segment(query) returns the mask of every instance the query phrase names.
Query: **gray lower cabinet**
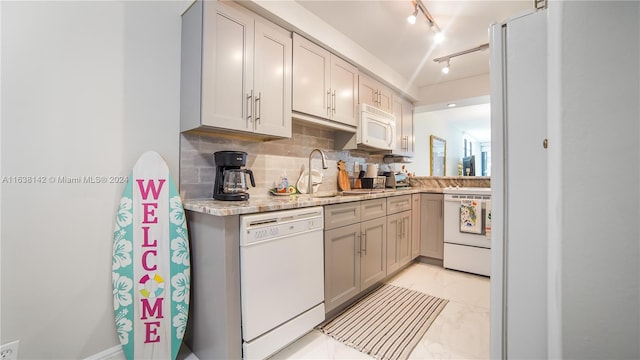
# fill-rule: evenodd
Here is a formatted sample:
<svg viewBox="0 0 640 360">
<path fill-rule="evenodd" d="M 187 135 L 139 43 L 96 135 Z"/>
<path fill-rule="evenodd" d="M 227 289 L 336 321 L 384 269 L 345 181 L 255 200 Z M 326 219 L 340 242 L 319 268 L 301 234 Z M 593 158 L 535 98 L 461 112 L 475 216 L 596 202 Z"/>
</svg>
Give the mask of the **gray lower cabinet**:
<svg viewBox="0 0 640 360">
<path fill-rule="evenodd" d="M 387 254 L 386 258 L 387 264 L 387 273 L 390 274 L 394 272 L 412 260 L 411 255 L 411 210 L 393 214 L 387 216 Z"/>
<path fill-rule="evenodd" d="M 329 312 L 341 305 L 384 278 L 387 272 L 386 267 L 386 236 L 387 232 L 386 211 L 386 199 L 375 199 L 365 201 L 325 206 L 325 232 L 324 237 L 325 249 L 325 311 Z"/>
<path fill-rule="evenodd" d="M 421 232 L 420 234 L 421 226 L 421 216 L 420 218 L 421 210 L 421 194 L 412 194 L 412 204 L 411 241 L 411 259 L 417 258 L 420 254 L 420 244 Z"/>
<path fill-rule="evenodd" d="M 401 195 L 387 198 L 387 274 L 391 274 L 411 261 L 411 247 L 412 229 L 411 225 L 412 195 Z"/>
<path fill-rule="evenodd" d="M 360 223 L 353 224 L 330 230 L 326 230 L 324 235 L 325 253 L 325 311 L 329 311 L 341 304 L 357 295 L 360 291 L 361 284 L 360 229 Z"/>
<path fill-rule="evenodd" d="M 421 225 L 420 230 L 421 235 L 420 248 L 420 255 L 431 258 L 441 260 L 443 259 L 444 245 L 444 198 L 443 194 L 421 194 L 420 205 L 420 221 Z"/>
</svg>

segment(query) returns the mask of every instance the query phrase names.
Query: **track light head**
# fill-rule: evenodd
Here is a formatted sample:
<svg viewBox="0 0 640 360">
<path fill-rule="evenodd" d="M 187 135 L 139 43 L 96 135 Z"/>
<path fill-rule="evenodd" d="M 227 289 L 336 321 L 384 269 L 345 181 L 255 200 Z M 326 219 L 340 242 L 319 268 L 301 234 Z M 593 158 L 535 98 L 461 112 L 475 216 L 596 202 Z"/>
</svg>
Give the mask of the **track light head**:
<svg viewBox="0 0 640 360">
<path fill-rule="evenodd" d="M 414 11 L 409 17 L 408 15 L 407 21 L 412 25 L 416 23 L 416 21 L 418 13 L 418 7 L 417 3 L 416 3 Z"/>
<path fill-rule="evenodd" d="M 448 59 L 446 65 L 441 69 L 443 70 L 441 70 L 444 75 L 445 73 L 445 75 L 449 73 L 450 67 L 450 59 Z"/>
<path fill-rule="evenodd" d="M 416 23 L 416 15 L 418 14 L 414 13 L 407 17 L 407 22 L 413 25 L 414 24 Z"/>
</svg>

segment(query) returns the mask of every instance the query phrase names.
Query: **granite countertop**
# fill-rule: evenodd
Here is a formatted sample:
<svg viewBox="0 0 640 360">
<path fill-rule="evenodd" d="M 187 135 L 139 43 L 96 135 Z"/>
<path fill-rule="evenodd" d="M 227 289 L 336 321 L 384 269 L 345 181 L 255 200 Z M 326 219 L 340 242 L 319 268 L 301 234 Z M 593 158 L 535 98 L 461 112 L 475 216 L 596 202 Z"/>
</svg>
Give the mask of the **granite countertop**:
<svg viewBox="0 0 640 360">
<path fill-rule="evenodd" d="M 291 209 L 334 204 L 388 197 L 419 193 L 444 193 L 442 188 L 421 187 L 415 188 L 396 190 L 387 189 L 383 192 L 374 192 L 355 195 L 344 195 L 340 193 L 336 196 L 324 196 L 333 194 L 321 193 L 315 194 L 311 197 L 305 194 L 282 196 L 270 196 L 250 198 L 248 201 L 222 201 L 210 199 L 190 199 L 184 201 L 184 208 L 188 210 L 218 216 L 225 216 L 245 214 Z"/>
</svg>

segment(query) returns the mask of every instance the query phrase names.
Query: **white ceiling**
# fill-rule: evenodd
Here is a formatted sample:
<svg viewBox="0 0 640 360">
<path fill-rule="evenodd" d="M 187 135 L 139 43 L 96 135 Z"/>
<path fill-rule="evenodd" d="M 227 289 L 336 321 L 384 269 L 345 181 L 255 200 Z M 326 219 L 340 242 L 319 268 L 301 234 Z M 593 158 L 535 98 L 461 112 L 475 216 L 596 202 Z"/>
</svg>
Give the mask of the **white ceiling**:
<svg viewBox="0 0 640 360">
<path fill-rule="evenodd" d="M 406 20 L 413 10 L 413 2 L 409 0 L 343 0 L 339 1 L 323 0 L 296 0 L 304 7 L 344 34 L 374 55 L 419 88 L 440 83 L 489 73 L 489 51 L 480 51 L 452 58 L 449 74 L 445 75 L 441 72 L 442 65 L 435 63 L 433 59 L 476 47 L 489 42 L 489 27 L 492 23 L 501 22 L 513 16 L 533 9 L 533 0 L 422 0 L 425 6 L 445 35 L 445 41 L 436 45 L 433 40 L 434 34 L 430 29 L 424 16 L 419 14 L 415 25 L 411 25 Z M 467 106 L 439 111 L 450 111 L 451 124 L 484 142 L 490 140 L 490 113 L 488 103 L 484 106 Z M 426 111 L 436 109 L 420 109 Z"/>
<path fill-rule="evenodd" d="M 503 21 L 509 17 L 533 8 L 533 0 L 512 0 L 508 1 L 492 0 L 441 0 L 435 1 L 423 0 L 423 3 L 445 35 L 445 40 L 439 44 L 434 44 L 433 35 L 424 16 L 419 13 L 417 23 L 411 26 L 406 20 L 413 10 L 412 0 L 344 0 L 340 1 L 322 0 L 297 0 L 301 5 L 350 38 L 419 87 L 482 74 L 489 73 L 489 51 L 482 51 L 456 57 L 451 60 L 451 72 L 447 75 L 442 74 L 440 66 L 432 59 L 466 50 L 489 42 L 488 31 L 490 24 Z"/>
</svg>

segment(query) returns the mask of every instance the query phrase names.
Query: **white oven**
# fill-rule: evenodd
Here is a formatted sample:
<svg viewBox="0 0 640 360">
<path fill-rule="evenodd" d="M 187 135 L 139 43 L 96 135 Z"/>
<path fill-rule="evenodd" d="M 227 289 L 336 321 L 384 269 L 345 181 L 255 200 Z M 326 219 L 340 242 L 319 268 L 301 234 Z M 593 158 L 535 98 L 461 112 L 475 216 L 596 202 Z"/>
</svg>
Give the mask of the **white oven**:
<svg viewBox="0 0 640 360">
<path fill-rule="evenodd" d="M 359 124 L 356 135 L 357 141 L 357 145 L 361 147 L 388 150 L 393 150 L 395 147 L 396 140 L 395 132 L 396 134 L 395 115 L 388 113 L 366 104 L 359 104 Z"/>
<path fill-rule="evenodd" d="M 449 188 L 444 190 L 444 248 L 443 267 L 486 276 L 490 276 L 491 268 L 491 247 L 490 230 L 486 229 L 490 225 L 491 193 L 491 188 Z"/>
</svg>

